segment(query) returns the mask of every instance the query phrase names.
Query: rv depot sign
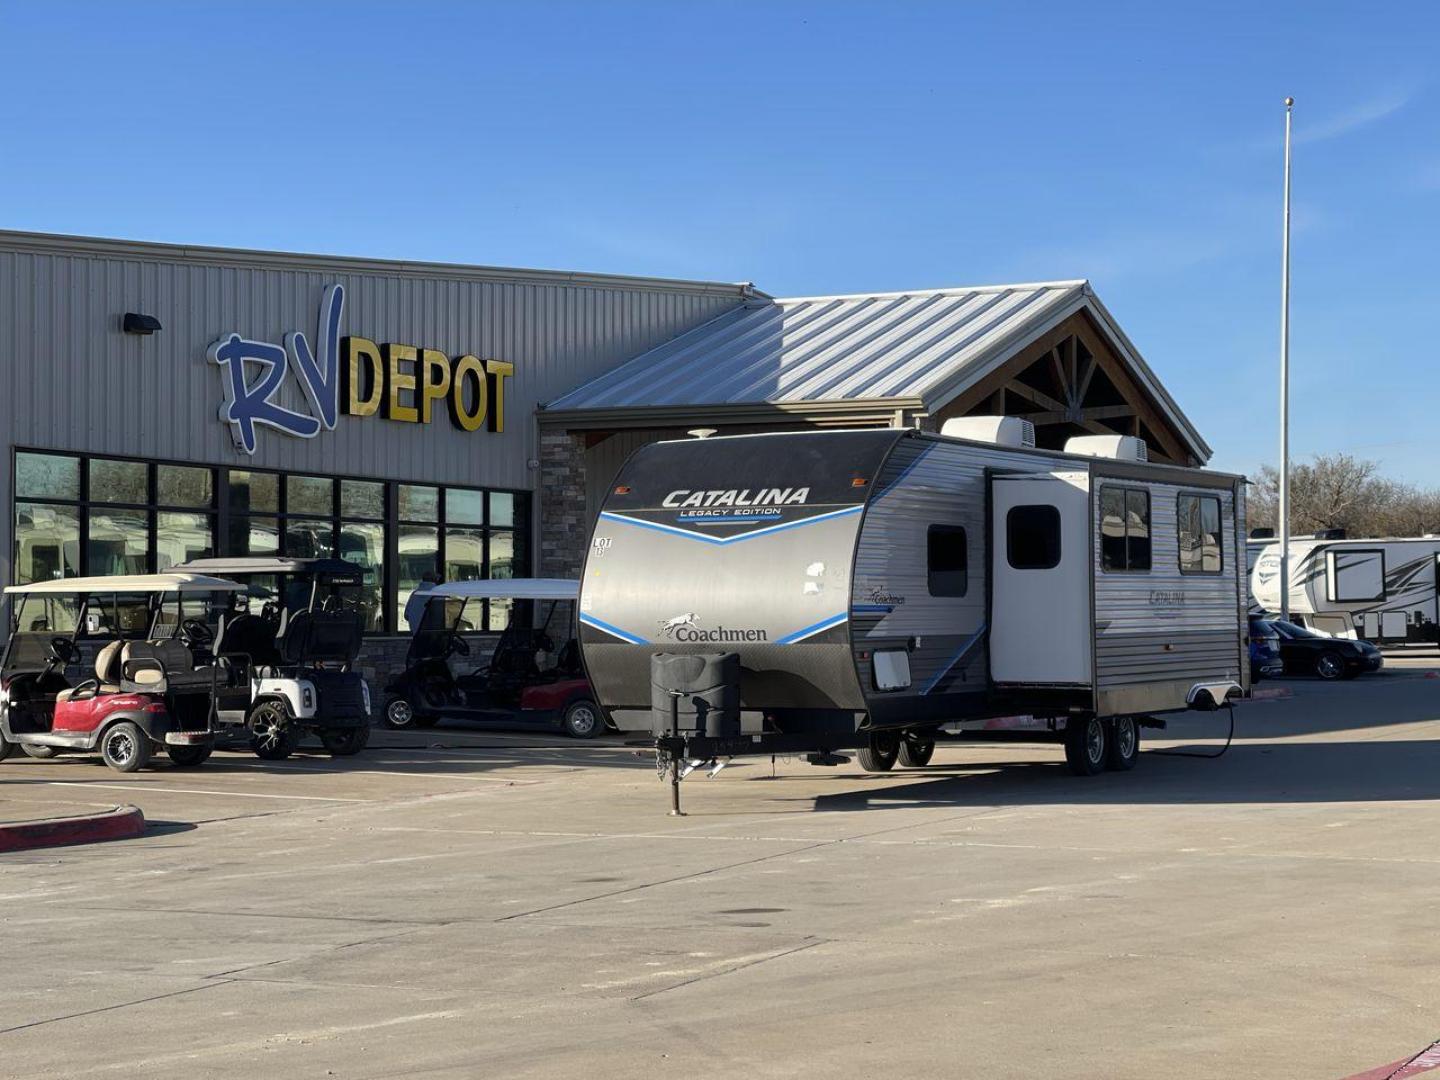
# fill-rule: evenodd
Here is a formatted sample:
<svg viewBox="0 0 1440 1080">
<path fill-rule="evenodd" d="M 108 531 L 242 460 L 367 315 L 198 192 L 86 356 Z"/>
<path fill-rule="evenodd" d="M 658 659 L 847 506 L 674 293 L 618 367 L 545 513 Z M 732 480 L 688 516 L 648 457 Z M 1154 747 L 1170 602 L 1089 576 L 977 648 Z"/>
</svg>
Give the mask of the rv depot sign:
<svg viewBox="0 0 1440 1080">
<path fill-rule="evenodd" d="M 233 331 L 209 346 L 207 357 L 221 367 L 225 394 L 217 415 L 230 426 L 236 448 L 250 455 L 256 451 L 256 426 L 265 425 L 295 437 L 313 438 L 323 430 L 334 430 L 341 411 L 354 417 L 380 416 L 398 422 L 429 424 L 438 409 L 448 412 L 452 424 L 464 431 L 504 431 L 505 380 L 514 373 L 513 363 L 467 355 L 452 358 L 441 351 L 396 343 L 379 344 L 359 336 L 339 337 L 344 304 L 344 287 L 337 283 L 325 289 L 319 309 L 314 349 L 303 331 L 289 331 L 281 344 L 246 339 Z M 273 400 L 293 369 L 309 410 L 302 414 Z"/>
</svg>

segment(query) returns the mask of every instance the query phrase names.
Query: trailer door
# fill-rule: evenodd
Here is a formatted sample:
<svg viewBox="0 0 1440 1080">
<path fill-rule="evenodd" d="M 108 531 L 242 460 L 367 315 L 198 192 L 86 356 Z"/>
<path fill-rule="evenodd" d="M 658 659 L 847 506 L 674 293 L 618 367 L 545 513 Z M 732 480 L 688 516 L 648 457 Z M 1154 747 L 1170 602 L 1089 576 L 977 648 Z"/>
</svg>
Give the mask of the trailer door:
<svg viewBox="0 0 1440 1080">
<path fill-rule="evenodd" d="M 1094 564 L 1089 524 L 1089 477 L 1081 471 L 992 477 L 991 573 L 992 577 L 990 655 L 992 681 L 1005 684 L 1090 685 L 1092 678 L 1092 648 L 1091 581 Z"/>
</svg>

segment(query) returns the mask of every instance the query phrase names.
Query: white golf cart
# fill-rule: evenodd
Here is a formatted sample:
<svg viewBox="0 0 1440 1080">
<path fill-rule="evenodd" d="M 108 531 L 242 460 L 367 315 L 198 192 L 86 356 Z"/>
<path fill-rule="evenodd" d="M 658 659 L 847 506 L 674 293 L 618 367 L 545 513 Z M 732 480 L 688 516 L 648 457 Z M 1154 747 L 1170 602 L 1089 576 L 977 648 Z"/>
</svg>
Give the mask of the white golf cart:
<svg viewBox="0 0 1440 1080">
<path fill-rule="evenodd" d="M 215 624 L 215 655 L 237 672 L 231 686 L 220 691 L 216 709 L 220 726 L 248 729 L 252 751 L 264 760 L 289 758 L 307 732 L 317 735 L 327 751 L 336 757 L 356 754 L 369 743 L 371 703 L 369 688 L 361 672 L 351 669 L 362 641 L 363 568 L 340 559 L 223 557 L 193 560 L 175 569 L 221 576 L 237 581 L 245 588 L 230 611 L 221 614 Z"/>
</svg>

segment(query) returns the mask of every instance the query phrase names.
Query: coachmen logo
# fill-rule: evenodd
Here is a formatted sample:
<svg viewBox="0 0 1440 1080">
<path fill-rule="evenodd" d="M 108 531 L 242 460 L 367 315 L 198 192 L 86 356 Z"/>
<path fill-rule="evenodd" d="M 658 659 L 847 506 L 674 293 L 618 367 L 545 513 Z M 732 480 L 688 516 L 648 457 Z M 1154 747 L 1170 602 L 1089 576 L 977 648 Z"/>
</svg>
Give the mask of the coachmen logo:
<svg viewBox="0 0 1440 1080">
<path fill-rule="evenodd" d="M 359 336 L 339 337 L 344 304 L 344 286 L 335 283 L 324 290 L 319 310 L 314 349 L 303 331 L 288 331 L 281 344 L 248 339 L 234 332 L 224 335 L 207 349 L 207 358 L 223 369 L 225 391 L 218 418 L 230 425 L 236 448 L 250 455 L 256 451 L 256 426 L 265 425 L 295 437 L 310 438 L 337 426 L 343 400 L 345 414 L 360 417 L 379 415 L 398 422 L 430 424 L 437 402 L 442 404 L 459 430 L 504 432 L 505 380 L 514 374 L 513 363 L 467 355 L 452 358 L 437 350 L 389 342 L 381 344 Z M 309 410 L 302 414 L 273 401 L 293 366 Z"/>
<path fill-rule="evenodd" d="M 693 612 L 687 612 L 659 622 L 660 634 L 678 642 L 706 643 L 721 642 L 764 642 L 769 639 L 766 631 L 752 628 L 742 629 L 719 627 L 707 629 L 698 626 L 699 616 Z"/>
</svg>

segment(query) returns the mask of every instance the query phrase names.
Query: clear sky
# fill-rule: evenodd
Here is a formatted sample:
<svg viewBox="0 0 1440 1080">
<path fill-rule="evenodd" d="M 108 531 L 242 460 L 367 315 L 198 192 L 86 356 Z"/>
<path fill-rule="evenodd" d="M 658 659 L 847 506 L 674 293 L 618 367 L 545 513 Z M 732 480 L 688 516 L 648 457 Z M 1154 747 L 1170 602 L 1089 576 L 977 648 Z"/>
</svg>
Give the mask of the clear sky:
<svg viewBox="0 0 1440 1080">
<path fill-rule="evenodd" d="M 35 230 L 330 253 L 752 281 L 777 296 L 1087 277 L 1212 445 L 1217 466 L 1249 471 L 1276 456 L 1282 98 L 1296 96 L 1292 439 L 1297 456 L 1338 449 L 1381 460 L 1392 475 L 1439 486 L 1440 342 L 1433 331 L 1440 208 L 1440 4 L 1409 4 L 627 3 L 76 3 L 9 0 L 0 6 L 0 226 Z"/>
</svg>

